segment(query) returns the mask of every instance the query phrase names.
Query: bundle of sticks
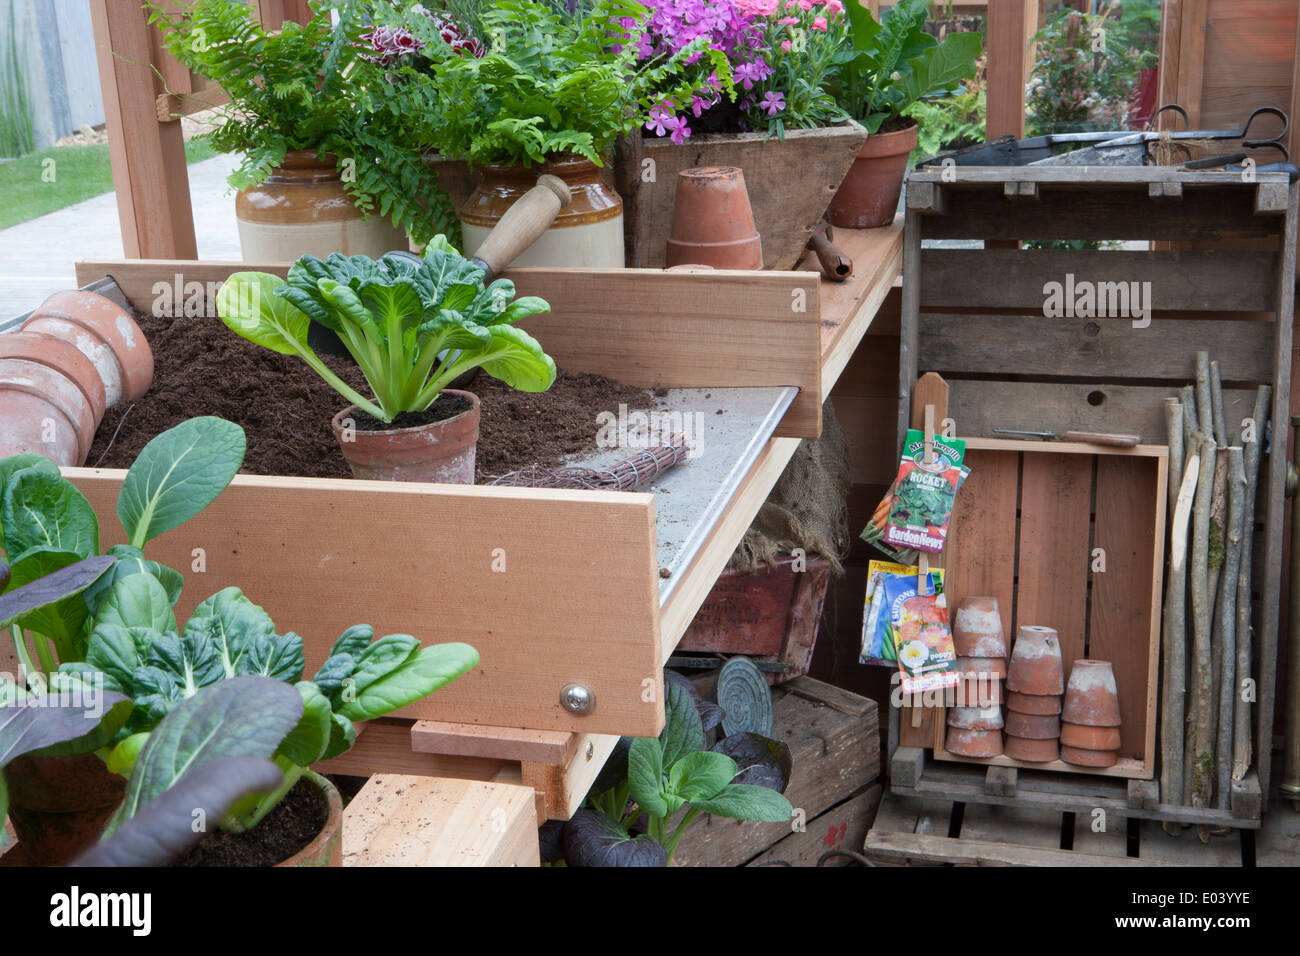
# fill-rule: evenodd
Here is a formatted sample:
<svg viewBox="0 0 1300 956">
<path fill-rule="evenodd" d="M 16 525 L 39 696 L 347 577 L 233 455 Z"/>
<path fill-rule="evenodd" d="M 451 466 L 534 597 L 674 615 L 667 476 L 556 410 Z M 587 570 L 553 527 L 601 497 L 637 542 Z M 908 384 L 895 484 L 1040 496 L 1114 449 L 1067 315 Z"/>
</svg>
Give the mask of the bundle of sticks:
<svg viewBox="0 0 1300 956">
<path fill-rule="evenodd" d="M 1196 382 L 1165 402 L 1170 468 L 1170 564 L 1166 588 L 1164 625 L 1161 802 L 1173 805 L 1229 809 L 1231 781 L 1243 779 L 1251 763 L 1251 701 L 1254 695 L 1246 694 L 1252 663 L 1251 586 L 1256 497 L 1262 445 L 1267 436 L 1271 388 L 1259 386 L 1252 414 L 1229 444 L 1219 365 L 1205 352 L 1196 353 Z M 1209 827 L 1196 827 L 1202 842 L 1209 841 Z M 1181 827 L 1165 822 L 1165 830 L 1177 834 Z"/>
<path fill-rule="evenodd" d="M 633 490 L 677 465 L 691 453 L 691 447 L 683 433 L 670 435 L 665 443 L 651 447 L 621 460 L 606 468 L 597 469 L 573 466 L 551 469 L 534 465 L 491 479 L 487 484 L 504 486 L 625 491 Z"/>
</svg>

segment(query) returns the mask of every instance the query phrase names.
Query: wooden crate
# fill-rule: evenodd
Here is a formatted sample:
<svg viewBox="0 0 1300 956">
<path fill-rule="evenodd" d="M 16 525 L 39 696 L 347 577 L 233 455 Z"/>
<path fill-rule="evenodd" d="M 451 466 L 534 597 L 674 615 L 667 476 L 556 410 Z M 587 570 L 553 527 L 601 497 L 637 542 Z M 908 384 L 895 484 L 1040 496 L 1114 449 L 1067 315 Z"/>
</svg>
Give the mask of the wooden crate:
<svg viewBox="0 0 1300 956">
<path fill-rule="evenodd" d="M 1284 174 L 1262 173 L 1249 183 L 1233 172 L 1184 172 L 1164 167 L 957 168 L 917 170 L 908 183 L 901 329 L 899 439 L 912 414 L 911 397 L 919 372 L 938 372 L 949 384 L 947 411 L 959 435 L 992 439 L 992 428 L 1136 433 L 1147 444 L 1164 444 L 1163 400 L 1194 379 L 1194 353 L 1206 349 L 1222 363 L 1226 419 L 1236 423 L 1249 416 L 1257 384 L 1273 386 L 1271 425 L 1276 450 L 1261 467 L 1257 545 L 1259 602 L 1255 610 L 1258 696 L 1255 765 L 1260 789 L 1268 790 L 1280 585 L 1295 265 L 1297 189 Z M 1126 316 L 1046 318 L 1047 282 L 1065 282 L 1068 274 L 1078 284 L 1149 282 L 1150 325 Z M 923 247 L 924 240 L 1092 240 L 1215 241 L 1251 238 L 1266 251 L 1208 250 L 1149 251 L 1132 249 L 1087 251 Z M 1120 609 L 1136 621 L 1145 604 Z M 893 739 L 908 738 L 910 719 Z M 1160 534 L 1151 517 L 1146 534 Z M 1005 535 L 991 546 L 1010 548 Z M 1119 288 L 1106 287 L 1107 304 Z"/>
</svg>

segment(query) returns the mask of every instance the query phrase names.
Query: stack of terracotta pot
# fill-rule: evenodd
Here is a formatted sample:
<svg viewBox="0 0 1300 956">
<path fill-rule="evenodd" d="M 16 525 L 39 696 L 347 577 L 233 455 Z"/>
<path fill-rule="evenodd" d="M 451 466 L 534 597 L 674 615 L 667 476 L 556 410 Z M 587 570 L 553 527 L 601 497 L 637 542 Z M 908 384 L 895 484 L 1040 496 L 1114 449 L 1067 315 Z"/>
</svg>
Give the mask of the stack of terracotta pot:
<svg viewBox="0 0 1300 956">
<path fill-rule="evenodd" d="M 1078 660 L 1073 663 L 1066 692 L 1062 714 L 1061 741 L 1061 760 L 1081 767 L 1106 768 L 1115 764 L 1121 741 L 1119 700 L 1112 666 L 1109 662 L 1094 660 Z"/>
<path fill-rule="evenodd" d="M 1007 676 L 1007 645 L 997 600 L 992 597 L 965 597 L 958 604 L 953 620 L 953 636 L 961 682 L 955 690 L 947 719 L 946 749 L 953 754 L 976 758 L 994 757 L 1003 754 L 1002 680 Z"/>
<path fill-rule="evenodd" d="M 1018 630 L 1007 678 L 1006 756 L 1028 762 L 1046 762 L 1058 759 L 1061 730 L 1061 695 L 1064 689 L 1064 677 L 1058 634 L 1053 628 L 1041 626 L 1022 626 Z"/>
<path fill-rule="evenodd" d="M 61 466 L 83 464 L 105 410 L 124 398 L 131 401 L 145 394 L 153 379 L 153 356 L 147 340 L 130 315 L 113 301 L 91 292 L 81 290 L 56 293 L 48 298 L 15 333 L 0 335 L 0 458 L 23 452 L 41 453 Z"/>
<path fill-rule="evenodd" d="M 678 175 L 673 213 L 671 237 L 667 240 L 666 262 L 669 267 L 684 265 L 705 265 L 716 269 L 757 270 L 763 267 L 762 240 L 756 227 L 743 172 L 739 167 L 714 166 L 684 169 Z"/>
</svg>

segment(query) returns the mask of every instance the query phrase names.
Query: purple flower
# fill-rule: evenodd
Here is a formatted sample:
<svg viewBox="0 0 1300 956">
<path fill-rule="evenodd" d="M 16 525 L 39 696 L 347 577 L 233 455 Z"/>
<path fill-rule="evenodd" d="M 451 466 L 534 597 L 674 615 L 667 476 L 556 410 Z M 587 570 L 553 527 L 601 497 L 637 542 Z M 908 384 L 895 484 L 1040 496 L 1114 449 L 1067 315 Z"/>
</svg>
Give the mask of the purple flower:
<svg viewBox="0 0 1300 956">
<path fill-rule="evenodd" d="M 662 106 L 651 109 L 649 120 L 645 125 L 647 129 L 661 137 L 674 128 L 677 121 L 671 111 Z"/>
<path fill-rule="evenodd" d="M 768 91 L 760 103 L 759 107 L 766 110 L 769 116 L 774 116 L 784 110 L 786 106 L 784 95 L 781 93 L 773 91 Z"/>
<path fill-rule="evenodd" d="M 675 119 L 676 125 L 671 134 L 671 141 L 677 145 L 682 145 L 691 134 L 691 130 L 684 119 Z"/>
</svg>

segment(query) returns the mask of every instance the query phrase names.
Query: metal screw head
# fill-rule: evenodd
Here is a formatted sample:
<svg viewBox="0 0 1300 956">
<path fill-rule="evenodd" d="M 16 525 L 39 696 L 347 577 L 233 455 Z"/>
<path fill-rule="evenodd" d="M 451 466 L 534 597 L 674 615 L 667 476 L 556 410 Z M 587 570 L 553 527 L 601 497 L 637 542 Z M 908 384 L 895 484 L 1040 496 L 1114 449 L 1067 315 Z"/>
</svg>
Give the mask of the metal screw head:
<svg viewBox="0 0 1300 956">
<path fill-rule="evenodd" d="M 595 710 L 595 694 L 587 685 L 577 682 L 570 682 L 563 686 L 560 693 L 560 702 L 565 709 L 578 716 L 588 716 Z"/>
<path fill-rule="evenodd" d="M 586 752 L 586 760 L 589 761 L 594 758 L 594 743 L 589 743 Z"/>
</svg>

